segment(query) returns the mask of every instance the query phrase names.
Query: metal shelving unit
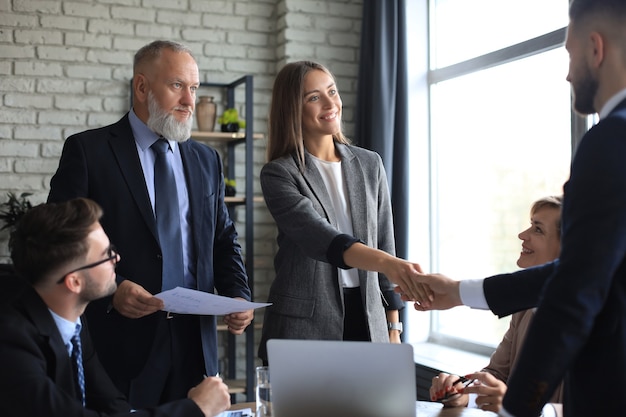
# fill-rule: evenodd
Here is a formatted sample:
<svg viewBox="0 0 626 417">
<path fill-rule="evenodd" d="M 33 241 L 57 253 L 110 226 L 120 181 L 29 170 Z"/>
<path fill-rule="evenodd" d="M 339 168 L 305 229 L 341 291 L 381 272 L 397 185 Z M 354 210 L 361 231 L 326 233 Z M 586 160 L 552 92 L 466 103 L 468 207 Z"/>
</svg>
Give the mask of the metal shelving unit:
<svg viewBox="0 0 626 417">
<path fill-rule="evenodd" d="M 217 143 L 226 143 L 226 177 L 235 179 L 235 147 L 241 145 L 245 146 L 245 187 L 243 194 L 225 198 L 225 202 L 232 208 L 245 205 L 245 262 L 252 298 L 254 294 L 254 241 L 253 204 L 263 200 L 259 197 L 255 198 L 253 192 L 253 140 L 263 138 L 263 134 L 253 133 L 253 75 L 246 75 L 230 83 L 218 83 L 206 82 L 200 83 L 200 88 L 205 87 L 223 89 L 226 97 L 225 106 L 229 108 L 235 107 L 235 93 L 237 88 L 245 89 L 244 109 L 246 122 L 245 130 L 236 133 L 193 131 L 191 137 L 195 140 L 206 144 Z M 235 336 L 229 333 L 227 351 L 228 366 L 226 378 L 232 393 L 245 393 L 248 402 L 255 399 L 254 390 L 255 357 L 254 344 L 254 334 L 255 326 L 254 322 L 245 330 L 246 379 L 236 379 L 236 343 Z M 218 331 L 225 331 L 225 327 L 218 326 Z"/>
</svg>

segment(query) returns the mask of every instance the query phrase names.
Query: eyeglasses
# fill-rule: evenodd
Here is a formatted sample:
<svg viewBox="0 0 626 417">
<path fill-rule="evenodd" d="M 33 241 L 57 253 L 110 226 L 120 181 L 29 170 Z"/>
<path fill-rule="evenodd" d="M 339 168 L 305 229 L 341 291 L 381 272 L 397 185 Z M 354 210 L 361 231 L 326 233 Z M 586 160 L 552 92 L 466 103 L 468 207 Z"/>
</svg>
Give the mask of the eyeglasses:
<svg viewBox="0 0 626 417">
<path fill-rule="evenodd" d="M 113 260 L 114 269 L 117 265 L 119 254 L 114 245 L 111 244 L 107 249 L 107 257 L 101 260 L 78 268 L 68 272 L 60 279 L 57 281 L 57 285 L 63 283 L 66 277 L 70 274 L 79 271 L 93 268 L 100 265 Z"/>
</svg>

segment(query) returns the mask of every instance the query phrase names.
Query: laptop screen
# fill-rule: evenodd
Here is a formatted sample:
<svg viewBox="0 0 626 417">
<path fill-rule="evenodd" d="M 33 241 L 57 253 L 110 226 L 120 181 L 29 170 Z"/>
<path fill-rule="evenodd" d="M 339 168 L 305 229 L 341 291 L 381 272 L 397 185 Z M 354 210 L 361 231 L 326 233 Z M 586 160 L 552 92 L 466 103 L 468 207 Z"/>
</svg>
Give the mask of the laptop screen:
<svg viewBox="0 0 626 417">
<path fill-rule="evenodd" d="M 267 344 L 271 386 L 272 390 L 272 405 L 274 417 L 416 417 L 416 393 L 415 370 L 412 345 L 362 342 L 303 340 L 286 340 L 272 339 Z"/>
</svg>

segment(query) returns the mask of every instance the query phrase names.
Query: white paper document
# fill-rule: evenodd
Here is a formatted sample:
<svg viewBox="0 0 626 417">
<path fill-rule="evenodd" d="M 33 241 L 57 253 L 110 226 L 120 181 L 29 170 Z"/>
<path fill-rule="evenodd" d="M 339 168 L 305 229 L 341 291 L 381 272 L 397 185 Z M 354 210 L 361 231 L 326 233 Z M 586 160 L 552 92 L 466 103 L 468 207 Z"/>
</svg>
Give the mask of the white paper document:
<svg viewBox="0 0 626 417">
<path fill-rule="evenodd" d="M 246 409 L 229 411 L 225 411 L 219 414 L 217 417 L 252 417 L 254 416 L 250 407 Z"/>
<path fill-rule="evenodd" d="M 165 306 L 163 311 L 181 314 L 212 315 L 222 315 L 265 307 L 271 305 L 271 303 L 257 303 L 218 295 L 181 287 L 176 288 L 159 293 L 154 296 L 164 301 Z"/>
</svg>

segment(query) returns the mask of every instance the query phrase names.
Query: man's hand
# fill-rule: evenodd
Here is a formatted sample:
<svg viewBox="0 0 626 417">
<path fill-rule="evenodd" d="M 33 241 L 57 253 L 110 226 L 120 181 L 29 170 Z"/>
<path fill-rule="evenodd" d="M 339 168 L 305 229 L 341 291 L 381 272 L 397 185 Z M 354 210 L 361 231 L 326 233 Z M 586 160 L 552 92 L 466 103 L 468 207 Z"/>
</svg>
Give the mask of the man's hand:
<svg viewBox="0 0 626 417">
<path fill-rule="evenodd" d="M 477 380 L 473 384 L 464 389 L 463 393 L 466 394 L 473 393 L 477 394 L 476 402 L 477 406 L 483 410 L 495 412 L 499 412 L 502 407 L 502 401 L 507 389 L 506 384 L 491 374 L 486 372 L 478 372 L 465 376 L 468 378 Z"/>
<path fill-rule="evenodd" d="M 245 329 L 252 321 L 254 317 L 254 310 L 241 311 L 243 312 L 232 313 L 224 316 L 224 323 L 228 326 L 228 330 L 233 334 L 238 335 L 243 333 Z M 233 297 L 236 299 L 246 300 L 240 297 Z"/>
<path fill-rule="evenodd" d="M 404 294 L 412 301 L 417 300 L 429 300 L 432 296 L 431 291 L 427 286 L 420 283 L 415 279 L 418 274 L 422 272 L 420 265 L 416 263 L 412 263 L 397 257 L 378 249 L 371 248 L 364 244 L 356 242 L 343 252 L 343 259 L 346 265 L 356 268 L 368 271 L 376 271 L 382 273 L 388 278 L 390 282 L 400 287 L 397 292 Z"/>
<path fill-rule="evenodd" d="M 459 282 L 440 274 L 424 274 L 418 273 L 415 281 L 429 288 L 434 297 L 430 298 L 411 299 L 402 289 L 396 289 L 396 291 L 401 293 L 401 298 L 405 301 L 416 301 L 414 305 L 415 309 L 419 311 L 438 310 L 443 310 L 462 305 L 459 289 Z"/>
<path fill-rule="evenodd" d="M 218 377 L 207 377 L 199 384 L 188 391 L 188 398 L 194 401 L 205 415 L 205 417 L 213 417 L 226 410 L 230 407 L 231 403 L 227 385 L 223 383 L 222 379 Z"/>
<path fill-rule="evenodd" d="M 155 297 L 147 291 L 141 286 L 129 280 L 125 280 L 121 282 L 113 296 L 112 303 L 113 307 L 122 315 L 129 318 L 138 318 L 143 317 L 158 311 L 164 308 L 163 301 Z"/>
<path fill-rule="evenodd" d="M 417 300 L 422 301 L 432 301 L 433 297 L 433 293 L 428 285 L 419 282 L 418 279 L 422 271 L 420 265 L 416 263 L 412 263 L 396 257 L 388 257 L 384 262 L 384 267 L 381 272 L 393 283 L 397 285 L 395 291 L 402 294 L 404 301 L 408 300 L 413 301 Z"/>
</svg>

